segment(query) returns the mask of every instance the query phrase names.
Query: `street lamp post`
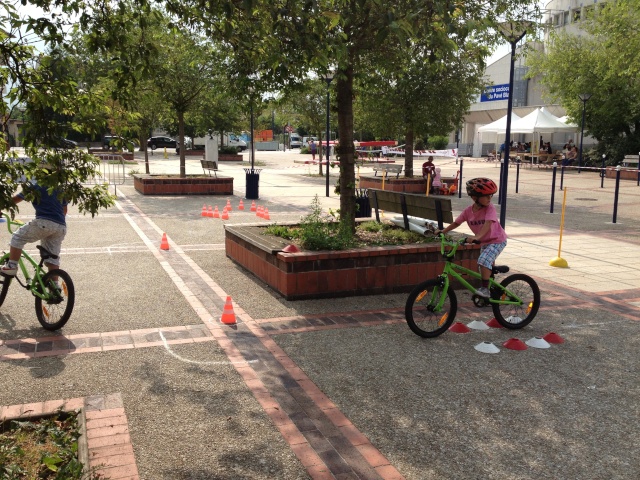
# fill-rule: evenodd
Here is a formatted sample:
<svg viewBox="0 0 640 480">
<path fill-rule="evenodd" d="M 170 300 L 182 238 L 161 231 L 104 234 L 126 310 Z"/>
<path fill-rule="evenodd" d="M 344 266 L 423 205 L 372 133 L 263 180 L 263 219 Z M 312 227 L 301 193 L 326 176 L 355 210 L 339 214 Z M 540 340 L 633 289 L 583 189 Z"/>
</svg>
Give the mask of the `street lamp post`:
<svg viewBox="0 0 640 480">
<path fill-rule="evenodd" d="M 524 36 L 531 23 L 528 21 L 509 21 L 498 24 L 499 33 L 510 43 L 511 47 L 509 86 L 509 92 L 507 112 L 507 119 L 505 137 L 505 146 L 503 168 L 502 175 L 500 181 L 499 201 L 501 206 L 500 211 L 500 223 L 503 228 L 505 227 L 506 217 L 507 192 L 511 127 L 511 118 L 513 106 L 513 90 L 515 59 L 516 45 Z"/>
<path fill-rule="evenodd" d="M 587 101 L 591 98 L 592 94 L 588 93 L 583 93 L 578 95 L 579 99 L 583 102 L 583 108 L 581 128 L 580 148 L 579 153 L 578 173 L 580 173 L 582 165 L 583 140 L 584 125 L 585 121 L 586 105 Z"/>
<path fill-rule="evenodd" d="M 330 181 L 329 177 L 330 161 L 330 144 L 329 146 L 330 138 L 330 92 L 329 88 L 334 76 L 333 72 L 329 71 L 323 77 L 327 85 L 327 93 L 326 116 L 326 182 L 326 197 L 330 197 Z"/>
</svg>

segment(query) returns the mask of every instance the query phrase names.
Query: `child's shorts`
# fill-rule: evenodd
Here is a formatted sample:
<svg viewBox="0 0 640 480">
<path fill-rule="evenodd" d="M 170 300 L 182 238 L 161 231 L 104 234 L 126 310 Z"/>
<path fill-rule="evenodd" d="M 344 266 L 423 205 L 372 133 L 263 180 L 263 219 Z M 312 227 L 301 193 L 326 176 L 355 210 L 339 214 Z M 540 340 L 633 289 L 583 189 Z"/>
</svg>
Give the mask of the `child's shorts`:
<svg viewBox="0 0 640 480">
<path fill-rule="evenodd" d="M 507 242 L 505 241 L 501 243 L 487 244 L 482 246 L 480 255 L 478 259 L 478 264 L 487 268 L 492 269 L 496 259 L 502 251 L 506 246 Z"/>
<path fill-rule="evenodd" d="M 66 226 L 46 219 L 35 219 L 20 227 L 13 235 L 10 242 L 10 246 L 21 249 L 28 243 L 32 243 L 41 240 L 40 244 L 46 249 L 53 254 L 59 256 L 60 254 L 62 242 L 66 234 Z M 49 258 L 45 263 L 56 265 L 60 265 L 60 259 Z"/>
</svg>

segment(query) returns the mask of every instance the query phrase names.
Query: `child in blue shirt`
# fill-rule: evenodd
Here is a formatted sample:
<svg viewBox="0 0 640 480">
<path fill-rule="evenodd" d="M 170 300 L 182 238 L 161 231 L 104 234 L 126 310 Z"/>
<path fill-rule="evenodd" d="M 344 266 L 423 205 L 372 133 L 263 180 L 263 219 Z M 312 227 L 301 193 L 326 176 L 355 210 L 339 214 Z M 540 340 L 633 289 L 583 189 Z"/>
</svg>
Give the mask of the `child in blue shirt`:
<svg viewBox="0 0 640 480">
<path fill-rule="evenodd" d="M 32 203 L 35 209 L 36 215 L 35 219 L 20 227 L 13 235 L 10 242 L 9 260 L 0 269 L 0 273 L 6 276 L 14 276 L 17 272 L 18 262 L 25 244 L 35 242 L 39 240 L 41 245 L 52 254 L 59 256 L 61 249 L 62 242 L 66 234 L 66 223 L 65 218 L 67 211 L 67 201 L 59 200 L 57 196 L 59 192 L 55 191 L 50 195 L 46 188 L 37 185 L 34 181 L 31 187 L 39 192 L 39 199 Z M 48 258 L 45 264 L 50 271 L 59 268 L 60 258 Z M 17 204 L 25 199 L 24 194 L 21 192 L 13 197 L 12 201 Z"/>
</svg>

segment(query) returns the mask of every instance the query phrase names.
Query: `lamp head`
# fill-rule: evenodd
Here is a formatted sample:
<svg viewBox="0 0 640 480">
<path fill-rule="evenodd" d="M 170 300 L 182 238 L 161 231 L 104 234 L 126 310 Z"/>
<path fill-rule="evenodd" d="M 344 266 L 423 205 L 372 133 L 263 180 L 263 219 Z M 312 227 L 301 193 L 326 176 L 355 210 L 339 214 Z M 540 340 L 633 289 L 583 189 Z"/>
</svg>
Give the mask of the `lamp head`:
<svg viewBox="0 0 640 480">
<path fill-rule="evenodd" d="M 579 97 L 581 101 L 586 103 L 592 96 L 592 94 L 590 93 L 582 93 L 577 96 Z"/>
</svg>

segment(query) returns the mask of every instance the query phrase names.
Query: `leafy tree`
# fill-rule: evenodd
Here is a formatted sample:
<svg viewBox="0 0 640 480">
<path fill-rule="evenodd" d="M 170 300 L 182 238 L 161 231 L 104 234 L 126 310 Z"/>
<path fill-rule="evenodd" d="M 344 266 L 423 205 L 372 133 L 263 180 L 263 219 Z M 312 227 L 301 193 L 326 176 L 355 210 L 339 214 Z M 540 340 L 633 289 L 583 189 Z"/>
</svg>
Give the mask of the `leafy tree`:
<svg viewBox="0 0 640 480">
<path fill-rule="evenodd" d="M 531 54 L 527 60 L 531 67 L 530 75 L 540 75 L 540 81 L 547 87 L 551 101 L 557 101 L 563 106 L 572 120 L 578 125 L 582 123 L 583 104 L 578 95 L 584 93 L 593 94 L 586 105 L 585 116 L 585 132 L 597 139 L 599 143 L 597 148 L 598 154 L 607 153 L 609 163 L 615 164 L 622 160 L 624 155 L 640 151 L 640 90 L 638 80 L 640 76 L 640 36 L 629 32 L 637 32 L 640 21 L 640 0 L 620 0 L 602 5 L 584 20 L 583 29 L 590 35 L 578 36 L 566 33 L 552 34 L 550 44 L 545 53 Z"/>
</svg>

